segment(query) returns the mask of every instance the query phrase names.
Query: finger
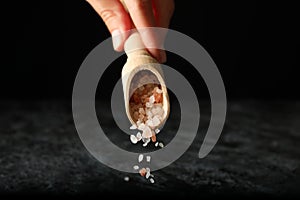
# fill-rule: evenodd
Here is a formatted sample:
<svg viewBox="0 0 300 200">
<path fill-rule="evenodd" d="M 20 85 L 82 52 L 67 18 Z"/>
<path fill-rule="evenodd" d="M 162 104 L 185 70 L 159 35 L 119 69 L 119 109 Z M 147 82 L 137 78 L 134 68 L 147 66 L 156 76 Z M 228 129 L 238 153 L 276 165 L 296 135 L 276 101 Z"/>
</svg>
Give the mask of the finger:
<svg viewBox="0 0 300 200">
<path fill-rule="evenodd" d="M 157 26 L 152 7 L 152 1 L 150 0 L 124 0 L 125 3 L 127 7 L 129 13 L 134 24 L 139 31 L 141 35 L 142 39 L 150 54 L 154 57 L 160 62 L 164 62 L 166 58 L 164 50 L 160 50 L 161 47 L 160 40 L 156 34 L 155 35 L 155 31 L 151 31 L 151 29 L 145 29 L 143 28 L 151 27 L 155 27 Z"/>
<path fill-rule="evenodd" d="M 130 30 L 131 26 L 131 22 L 130 17 L 119 0 L 87 0 L 92 6 L 100 16 L 102 18 L 110 32 L 113 37 L 113 46 L 115 50 L 119 51 L 123 50 L 124 43 L 127 37 L 127 35 L 125 34 L 127 30 Z"/>
</svg>

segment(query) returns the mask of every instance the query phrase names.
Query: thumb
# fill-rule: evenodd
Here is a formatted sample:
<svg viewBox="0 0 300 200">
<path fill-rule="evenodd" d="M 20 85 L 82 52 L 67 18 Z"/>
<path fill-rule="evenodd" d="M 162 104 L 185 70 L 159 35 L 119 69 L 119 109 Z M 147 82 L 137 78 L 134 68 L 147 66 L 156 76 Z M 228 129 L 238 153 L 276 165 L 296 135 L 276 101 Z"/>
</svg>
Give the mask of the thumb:
<svg viewBox="0 0 300 200">
<path fill-rule="evenodd" d="M 113 44 L 114 49 L 117 51 L 122 51 L 123 49 L 124 43 L 127 37 L 126 32 L 126 31 L 131 29 L 131 20 L 128 14 L 119 0 L 87 0 L 100 16 L 102 18 L 106 25 L 112 36 Z"/>
</svg>

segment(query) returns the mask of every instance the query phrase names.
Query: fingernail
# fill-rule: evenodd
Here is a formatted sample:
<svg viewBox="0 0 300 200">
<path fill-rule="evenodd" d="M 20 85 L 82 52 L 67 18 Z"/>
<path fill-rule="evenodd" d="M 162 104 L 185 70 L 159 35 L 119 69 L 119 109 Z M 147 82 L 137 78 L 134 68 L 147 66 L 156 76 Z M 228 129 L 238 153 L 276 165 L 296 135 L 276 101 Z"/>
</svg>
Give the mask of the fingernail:
<svg viewBox="0 0 300 200">
<path fill-rule="evenodd" d="M 123 37 L 122 36 L 121 32 L 118 30 L 114 30 L 112 33 L 112 37 L 113 47 L 115 50 L 119 50 L 121 46 Z"/>
<path fill-rule="evenodd" d="M 160 63 L 165 63 L 167 59 L 166 58 L 166 52 L 164 50 L 160 50 L 160 59 L 159 57 Z"/>
</svg>

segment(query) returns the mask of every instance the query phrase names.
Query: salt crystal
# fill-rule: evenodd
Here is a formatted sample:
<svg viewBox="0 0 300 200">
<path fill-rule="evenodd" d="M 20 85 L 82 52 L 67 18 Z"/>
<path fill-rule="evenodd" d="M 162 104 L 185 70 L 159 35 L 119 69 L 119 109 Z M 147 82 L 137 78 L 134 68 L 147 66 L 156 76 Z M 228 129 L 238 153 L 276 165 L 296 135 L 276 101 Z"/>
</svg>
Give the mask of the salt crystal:
<svg viewBox="0 0 300 200">
<path fill-rule="evenodd" d="M 139 113 L 141 114 L 145 114 L 145 112 L 143 108 L 139 108 Z"/>
<path fill-rule="evenodd" d="M 146 127 L 144 123 L 141 123 L 138 127 L 138 129 L 143 131 L 145 128 Z"/>
<path fill-rule="evenodd" d="M 150 119 L 149 118 L 146 122 L 147 125 L 151 127 L 155 126 L 153 125 L 153 121 Z"/>
<path fill-rule="evenodd" d="M 155 129 L 155 133 L 157 134 L 161 131 L 159 129 Z"/>
<path fill-rule="evenodd" d="M 146 102 L 146 107 L 152 107 L 154 105 L 149 103 L 149 102 Z"/>
<path fill-rule="evenodd" d="M 133 168 L 134 170 L 138 170 L 139 168 L 139 166 L 138 165 L 134 165 Z"/>
<path fill-rule="evenodd" d="M 156 90 L 157 93 L 161 94 L 163 91 L 158 88 Z"/>
<path fill-rule="evenodd" d="M 136 137 L 139 142 L 142 138 L 142 136 L 140 132 L 138 132 L 136 136 Z"/>
<path fill-rule="evenodd" d="M 138 140 L 135 135 L 130 135 L 130 139 L 133 144 L 135 144 L 139 141 Z"/>
<path fill-rule="evenodd" d="M 149 102 L 151 104 L 153 104 L 155 102 L 155 98 L 153 94 L 151 97 L 150 95 Z"/>
<path fill-rule="evenodd" d="M 139 163 L 142 162 L 144 156 L 142 155 L 144 154 L 140 154 L 138 158 L 138 161 Z"/>
<path fill-rule="evenodd" d="M 155 182 L 153 178 L 150 178 L 150 182 L 153 183 Z"/>
<path fill-rule="evenodd" d="M 156 116 L 154 116 L 152 120 L 153 124 L 153 126 L 158 126 L 160 123 L 160 121 L 158 117 Z"/>
<path fill-rule="evenodd" d="M 129 177 L 127 175 L 125 178 L 124 176 L 124 181 L 128 182 L 129 181 Z"/>
<path fill-rule="evenodd" d="M 148 111 L 147 109 L 146 114 L 149 120 L 149 118 L 153 118 L 151 117 L 153 116 L 151 111 L 149 109 Z"/>
<path fill-rule="evenodd" d="M 161 141 L 158 145 L 162 148 L 164 147 L 164 145 Z"/>
<path fill-rule="evenodd" d="M 150 172 L 150 168 L 147 167 L 146 170 L 146 172 Z"/>
<path fill-rule="evenodd" d="M 155 147 L 157 147 L 159 143 L 157 141 L 155 144 Z"/>
<path fill-rule="evenodd" d="M 150 162 L 151 158 L 151 156 L 146 156 L 146 161 L 149 162 Z"/>
<path fill-rule="evenodd" d="M 137 127 L 134 123 L 130 128 L 132 130 L 138 129 L 137 128 Z"/>
<path fill-rule="evenodd" d="M 150 176 L 150 172 L 147 172 L 145 177 L 146 177 L 147 180 Z"/>
<path fill-rule="evenodd" d="M 147 126 L 146 125 L 143 131 L 142 136 L 144 138 L 150 138 L 152 135 L 151 129 Z"/>
<path fill-rule="evenodd" d="M 147 138 L 144 143 L 143 146 L 144 147 L 146 147 L 150 141 L 150 140 L 151 139 Z"/>
</svg>

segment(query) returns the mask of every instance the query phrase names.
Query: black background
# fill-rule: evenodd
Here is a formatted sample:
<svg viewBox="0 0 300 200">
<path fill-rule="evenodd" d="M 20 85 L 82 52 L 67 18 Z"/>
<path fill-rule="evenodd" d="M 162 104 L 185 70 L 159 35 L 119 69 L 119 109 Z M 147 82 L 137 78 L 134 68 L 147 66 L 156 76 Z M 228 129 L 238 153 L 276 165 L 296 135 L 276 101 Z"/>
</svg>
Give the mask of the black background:
<svg viewBox="0 0 300 200">
<path fill-rule="evenodd" d="M 271 2 L 263 4 L 259 1 L 196 1 L 181 1 L 177 0 L 175 12 L 170 27 L 191 37 L 200 43 L 212 57 L 217 65 L 223 77 L 225 84 L 228 98 L 299 98 L 298 84 L 299 85 L 297 69 L 300 65 L 297 58 L 299 43 L 297 29 L 299 22 L 296 6 L 286 2 Z M 25 1 L 13 2 L 2 6 L 3 14 L 2 35 L 2 60 L 0 76 L 0 97 L 6 99 L 14 98 L 18 99 L 25 98 L 71 98 L 72 89 L 76 74 L 83 60 L 91 50 L 110 35 L 101 19 L 88 3 L 82 0 L 73 0 L 71 1 Z M 119 77 L 122 65 L 125 61 L 125 57 L 116 64 L 116 71 L 112 70 L 114 76 Z M 175 56 L 169 55 L 167 64 L 171 66 L 179 60 Z M 189 70 L 182 69 L 189 77 Z"/>
</svg>

